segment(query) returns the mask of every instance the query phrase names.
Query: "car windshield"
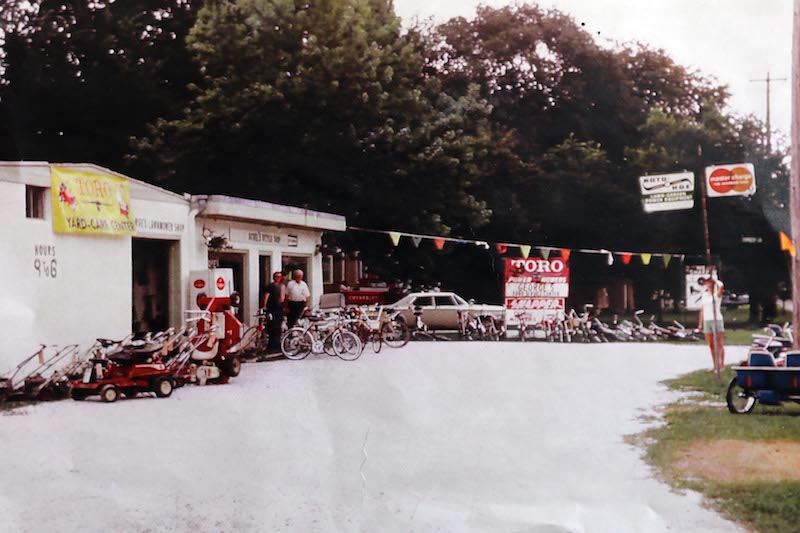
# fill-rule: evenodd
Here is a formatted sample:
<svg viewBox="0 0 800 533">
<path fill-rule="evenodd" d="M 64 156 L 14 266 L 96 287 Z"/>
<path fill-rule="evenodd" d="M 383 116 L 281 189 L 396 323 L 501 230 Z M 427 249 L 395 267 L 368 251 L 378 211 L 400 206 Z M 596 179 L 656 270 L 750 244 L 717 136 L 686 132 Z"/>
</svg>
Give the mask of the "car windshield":
<svg viewBox="0 0 800 533">
<path fill-rule="evenodd" d="M 457 295 L 454 295 L 455 300 L 458 305 L 468 305 L 468 301 L 467 303 L 464 299 Z"/>
</svg>

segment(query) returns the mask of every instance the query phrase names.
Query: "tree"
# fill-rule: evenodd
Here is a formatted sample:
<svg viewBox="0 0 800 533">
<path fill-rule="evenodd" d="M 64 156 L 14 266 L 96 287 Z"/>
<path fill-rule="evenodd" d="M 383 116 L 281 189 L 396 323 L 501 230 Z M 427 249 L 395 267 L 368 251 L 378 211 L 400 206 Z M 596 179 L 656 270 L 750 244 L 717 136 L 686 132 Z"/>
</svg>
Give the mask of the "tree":
<svg viewBox="0 0 800 533">
<path fill-rule="evenodd" d="M 181 42 L 194 21 L 196 5 L 185 0 L 148 0 L 144 2 L 115 2 L 106 4 L 84 0 L 41 0 L 30 5 L 26 2 L 9 2 L 0 8 L 0 20 L 4 21 L 2 85 L 0 89 L 0 113 L 7 118 L 11 130 L 0 147 L 0 157 L 62 161 L 90 161 L 121 169 L 131 135 L 144 131 L 144 124 L 157 116 L 172 116 L 187 96 L 187 84 L 198 76 Z"/>
<path fill-rule="evenodd" d="M 213 1 L 204 6 L 188 42 L 204 77 L 184 115 L 180 119 L 154 121 L 146 137 L 139 138 L 133 160 L 158 172 L 160 179 L 178 188 L 226 192 L 347 213 L 354 224 L 444 232 L 484 225 L 491 213 L 473 192 L 494 148 L 488 126 L 489 107 L 472 89 L 454 97 L 441 90 L 438 80 L 424 73 L 424 37 L 414 29 L 403 31 L 390 3 L 376 0 L 320 0 L 311 4 L 286 0 L 242 0 L 235 2 Z M 220 176 L 233 176 L 236 180 L 219 180 Z"/>
</svg>

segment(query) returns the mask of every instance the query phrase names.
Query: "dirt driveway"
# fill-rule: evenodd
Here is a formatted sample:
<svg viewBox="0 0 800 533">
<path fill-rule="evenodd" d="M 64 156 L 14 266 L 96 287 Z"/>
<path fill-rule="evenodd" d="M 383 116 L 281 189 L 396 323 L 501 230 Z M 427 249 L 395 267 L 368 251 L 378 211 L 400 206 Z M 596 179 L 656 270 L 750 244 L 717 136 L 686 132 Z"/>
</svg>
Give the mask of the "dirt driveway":
<svg viewBox="0 0 800 533">
<path fill-rule="evenodd" d="M 121 400 L 114 405 L 70 401 L 36 405 L 0 417 L 3 458 L 0 467 L 0 531 L 283 531 L 491 531 L 560 532 L 738 531 L 737 527 L 702 507 L 698 494 L 676 494 L 654 477 L 636 449 L 624 443 L 624 436 L 644 429 L 639 416 L 674 398 L 658 381 L 710 364 L 706 347 L 666 345 L 573 345 L 451 342 L 413 344 L 402 350 L 370 354 L 350 363 L 323 356 L 306 360 L 246 365 L 239 379 L 226 386 L 180 388 L 171 398 Z M 731 347 L 730 361 L 743 355 Z"/>
</svg>

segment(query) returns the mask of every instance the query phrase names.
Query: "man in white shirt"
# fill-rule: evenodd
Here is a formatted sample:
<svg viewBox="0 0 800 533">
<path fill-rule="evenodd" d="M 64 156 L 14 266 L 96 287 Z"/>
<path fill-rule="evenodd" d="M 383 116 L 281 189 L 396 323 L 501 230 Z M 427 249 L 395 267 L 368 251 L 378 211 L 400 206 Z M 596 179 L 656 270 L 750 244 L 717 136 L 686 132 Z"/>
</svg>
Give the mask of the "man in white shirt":
<svg viewBox="0 0 800 533">
<path fill-rule="evenodd" d="M 310 306 L 310 291 L 308 285 L 303 280 L 303 271 L 298 269 L 293 272 L 293 279 L 287 284 L 286 295 L 288 301 L 289 311 L 287 319 L 287 324 L 289 328 L 294 326 L 305 308 Z"/>
</svg>

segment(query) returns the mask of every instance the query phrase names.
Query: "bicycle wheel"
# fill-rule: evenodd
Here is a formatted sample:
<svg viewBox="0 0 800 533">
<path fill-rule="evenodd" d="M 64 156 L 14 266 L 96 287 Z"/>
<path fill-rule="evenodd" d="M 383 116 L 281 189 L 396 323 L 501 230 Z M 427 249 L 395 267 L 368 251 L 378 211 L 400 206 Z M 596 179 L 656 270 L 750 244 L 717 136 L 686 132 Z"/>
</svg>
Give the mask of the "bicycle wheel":
<svg viewBox="0 0 800 533">
<path fill-rule="evenodd" d="M 399 348 L 404 346 L 409 342 L 411 335 L 407 323 L 403 320 L 393 320 L 383 324 L 380 331 L 380 335 L 383 341 L 389 346 L 393 348 Z"/>
<path fill-rule="evenodd" d="M 344 360 L 351 361 L 358 359 L 363 351 L 363 345 L 357 335 L 347 330 L 337 330 L 333 335 L 333 348 L 337 356 Z"/>
<path fill-rule="evenodd" d="M 305 358 L 311 353 L 314 340 L 311 333 L 300 327 L 295 327 L 288 330 L 283 336 L 281 342 L 281 351 L 286 358 L 294 360 L 299 360 Z"/>
<path fill-rule="evenodd" d="M 375 353 L 379 353 L 383 344 L 382 337 L 381 333 L 379 331 L 375 331 L 371 333 L 370 338 L 372 348 Z"/>
</svg>

